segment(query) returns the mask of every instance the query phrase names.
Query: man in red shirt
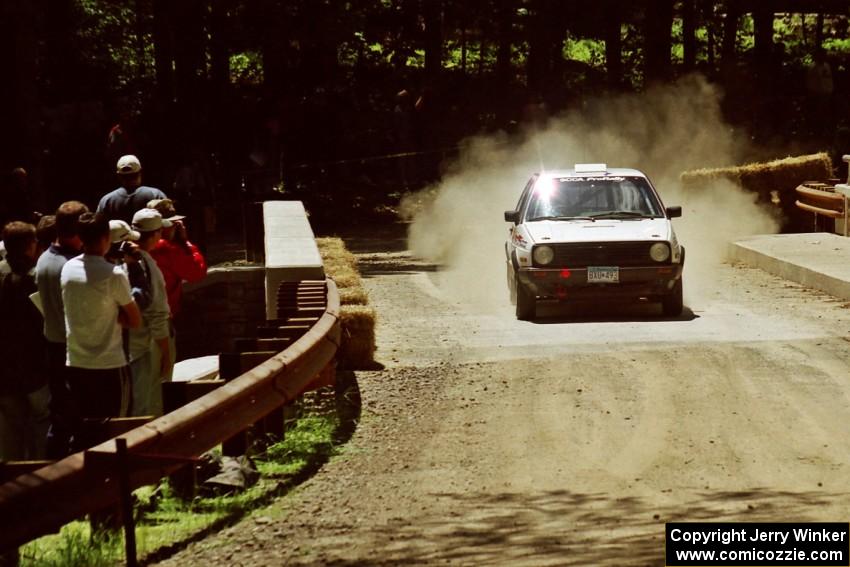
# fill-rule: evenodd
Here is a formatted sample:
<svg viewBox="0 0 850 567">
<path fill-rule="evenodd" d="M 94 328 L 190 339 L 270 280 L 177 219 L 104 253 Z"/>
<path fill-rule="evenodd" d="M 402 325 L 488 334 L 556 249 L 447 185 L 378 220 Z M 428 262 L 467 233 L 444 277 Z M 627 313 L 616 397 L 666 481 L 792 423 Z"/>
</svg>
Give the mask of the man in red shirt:
<svg viewBox="0 0 850 567">
<path fill-rule="evenodd" d="M 197 247 L 188 240 L 186 229 L 183 223 L 184 215 L 178 215 L 171 199 L 156 199 L 148 202 L 147 206 L 160 212 L 163 218 L 171 221 L 171 227 L 162 229 L 162 238 L 150 252 L 164 277 L 168 301 L 173 321 L 179 311 L 180 302 L 182 295 L 182 282 L 195 282 L 204 278 L 207 271 L 206 261 Z M 170 352 L 173 363 L 176 359 L 176 351 L 174 326 L 172 322 L 170 338 Z"/>
</svg>

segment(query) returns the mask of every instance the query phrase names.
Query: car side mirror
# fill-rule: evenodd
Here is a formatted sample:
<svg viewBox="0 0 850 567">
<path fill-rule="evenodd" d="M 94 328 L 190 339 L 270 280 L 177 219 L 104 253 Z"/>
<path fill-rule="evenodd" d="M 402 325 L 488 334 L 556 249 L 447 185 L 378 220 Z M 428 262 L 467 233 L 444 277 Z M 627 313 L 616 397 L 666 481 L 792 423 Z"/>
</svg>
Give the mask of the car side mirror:
<svg viewBox="0 0 850 567">
<path fill-rule="evenodd" d="M 506 222 L 510 222 L 516 224 L 518 223 L 519 219 L 519 211 L 513 210 L 509 211 L 504 211 L 504 218 Z"/>
<path fill-rule="evenodd" d="M 682 216 L 682 206 L 672 206 L 666 208 L 666 213 L 668 218 L 676 218 Z"/>
</svg>

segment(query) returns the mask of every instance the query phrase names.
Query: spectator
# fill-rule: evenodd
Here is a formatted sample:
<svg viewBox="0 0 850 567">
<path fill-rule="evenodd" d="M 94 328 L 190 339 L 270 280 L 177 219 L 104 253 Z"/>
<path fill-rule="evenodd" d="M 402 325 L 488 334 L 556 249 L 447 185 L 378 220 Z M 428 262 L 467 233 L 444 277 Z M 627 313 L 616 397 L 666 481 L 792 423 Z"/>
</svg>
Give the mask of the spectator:
<svg viewBox="0 0 850 567">
<path fill-rule="evenodd" d="M 4 227 L 3 237 L 7 250 L 7 259 L 0 263 L 0 357 L 4 369 L 0 377 L 0 461 L 41 459 L 45 458 L 49 416 L 49 391 L 47 383 L 46 346 L 42 331 L 42 316 L 29 297 L 37 288 L 30 272 L 36 261 L 37 240 L 35 226 L 15 220 Z"/>
<path fill-rule="evenodd" d="M 71 421 L 76 412 L 73 408 L 67 380 L 66 354 L 66 335 L 65 318 L 60 279 L 62 269 L 66 262 L 82 252 L 82 243 L 78 234 L 77 221 L 82 214 L 88 212 L 87 206 L 78 201 L 68 201 L 61 204 L 56 211 L 56 240 L 39 256 L 35 270 L 35 274 L 43 315 L 43 334 L 46 340 L 48 375 L 51 400 L 51 421 L 47 451 L 50 458 L 61 458 L 69 453 L 72 432 L 74 427 Z"/>
<path fill-rule="evenodd" d="M 38 221 L 36 229 L 38 245 L 37 254 L 37 258 L 57 239 L 56 220 L 56 215 L 44 215 Z"/>
<path fill-rule="evenodd" d="M 172 321 L 170 339 L 170 353 L 172 357 L 172 364 L 176 359 L 176 336 L 174 330 L 173 320 L 179 312 L 183 282 L 197 282 L 204 278 L 207 272 L 206 261 L 197 247 L 187 239 L 186 228 L 184 222 L 185 216 L 177 214 L 173 203 L 169 198 L 150 201 L 148 207 L 158 210 L 164 219 L 170 221 L 171 227 L 163 228 L 162 238 L 150 252 L 162 273 L 164 278 Z"/>
<path fill-rule="evenodd" d="M 130 133 L 130 129 L 132 120 L 130 114 L 123 111 L 118 121 L 110 127 L 106 140 L 106 152 L 107 158 L 111 161 L 117 160 L 120 156 L 135 153 L 135 146 Z"/>
<path fill-rule="evenodd" d="M 36 223 L 40 215 L 33 208 L 29 187 L 29 174 L 23 167 L 16 167 L 10 173 L 5 195 L 0 200 L 0 221 L 3 225 L 12 221 L 22 221 L 28 223 Z"/>
<path fill-rule="evenodd" d="M 70 260 L 62 267 L 61 284 L 67 334 L 67 375 L 71 394 L 82 418 L 118 417 L 127 415 L 131 394 L 131 378 L 122 343 L 121 327 L 136 328 L 141 324 L 140 310 L 131 296 L 128 278 L 123 269 L 108 262 L 104 257 L 111 245 L 108 219 L 102 214 L 83 213 L 79 218 L 78 225 L 84 253 Z M 76 439 L 76 445 L 84 447 L 101 440 L 95 437 L 84 438 Z"/>
<path fill-rule="evenodd" d="M 164 278 L 155 261 L 149 253 L 160 240 L 163 228 L 171 227 L 171 222 L 163 219 L 161 214 L 153 209 L 145 208 L 136 212 L 133 218 L 133 227 L 141 234 L 138 242 L 140 256 L 137 262 L 143 273 L 143 277 L 150 285 L 150 303 L 142 312 L 142 326 L 129 331 L 129 357 L 133 380 L 133 400 L 131 414 L 135 416 L 148 415 L 162 415 L 162 392 L 161 383 L 170 377 L 172 361 L 169 342 L 170 332 L 170 315 Z"/>
<path fill-rule="evenodd" d="M 142 167 L 137 157 L 133 155 L 124 155 L 117 162 L 117 172 L 121 186 L 102 197 L 96 210 L 105 214 L 108 220 L 118 219 L 130 223 L 135 212 L 145 207 L 146 203 L 153 199 L 167 198 L 165 194 L 159 189 L 142 185 Z"/>
<path fill-rule="evenodd" d="M 115 219 L 109 221 L 111 245 L 106 257 L 110 262 L 123 266 L 129 278 L 131 289 L 131 293 L 140 310 L 144 311 L 150 303 L 151 295 L 150 283 L 147 278 L 147 274 L 139 261 L 141 257 L 137 243 L 140 238 L 141 234 L 124 221 Z"/>
</svg>

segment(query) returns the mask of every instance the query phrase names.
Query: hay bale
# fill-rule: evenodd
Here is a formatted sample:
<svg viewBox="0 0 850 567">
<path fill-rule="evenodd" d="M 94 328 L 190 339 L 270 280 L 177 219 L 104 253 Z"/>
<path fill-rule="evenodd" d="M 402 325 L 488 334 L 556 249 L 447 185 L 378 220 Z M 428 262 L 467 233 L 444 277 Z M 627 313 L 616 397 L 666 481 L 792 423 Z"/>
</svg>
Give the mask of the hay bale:
<svg viewBox="0 0 850 567">
<path fill-rule="evenodd" d="M 687 191 L 699 191 L 708 189 L 716 184 L 718 180 L 726 180 L 739 187 L 758 195 L 758 202 L 773 204 L 776 215 L 784 218 L 783 232 L 802 230 L 806 223 L 800 210 L 795 207 L 796 187 L 804 182 L 816 180 L 825 181 L 829 180 L 833 174 L 831 159 L 826 152 L 780 159 L 762 163 L 753 163 L 740 166 L 720 168 L 695 170 L 682 173 L 680 177 L 683 188 Z"/>
<path fill-rule="evenodd" d="M 777 191 L 781 194 L 792 190 L 805 181 L 814 180 L 827 180 L 833 176 L 831 159 L 826 152 L 780 159 L 762 163 L 753 163 L 739 166 L 688 171 L 681 174 L 680 178 L 685 189 L 704 189 L 719 179 L 725 179 L 768 200 L 772 191 Z"/>
<path fill-rule="evenodd" d="M 368 295 L 361 285 L 351 287 L 339 288 L 340 301 L 341 305 L 368 305 Z"/>
<path fill-rule="evenodd" d="M 336 283 L 339 291 L 341 307 L 340 312 L 340 320 L 342 331 L 341 343 L 337 353 L 337 358 L 340 368 L 349 369 L 366 369 L 374 367 L 375 339 L 375 324 L 376 314 L 374 309 L 368 306 L 368 296 L 362 285 L 356 258 L 346 247 L 342 239 L 335 237 L 325 237 L 316 239 L 326 275 Z"/>
<path fill-rule="evenodd" d="M 324 237 L 315 239 L 323 262 L 324 270 L 327 276 L 335 281 L 339 288 L 359 287 L 360 283 L 360 277 L 355 256 L 346 248 L 342 239 L 335 237 Z"/>
<path fill-rule="evenodd" d="M 374 354 L 376 349 L 375 338 L 375 330 L 376 314 L 373 308 L 362 305 L 343 305 L 340 310 L 340 320 L 342 331 L 342 338 L 340 346 L 337 352 L 337 358 L 340 368 L 356 370 L 361 369 L 368 369 L 374 365 Z"/>
<path fill-rule="evenodd" d="M 339 273 L 333 274 L 326 272 L 326 275 L 334 281 L 339 289 L 348 288 L 359 287 L 361 284 L 360 276 L 356 272 L 351 271 L 344 273 Z"/>
<path fill-rule="evenodd" d="M 323 260 L 323 265 L 326 272 L 331 274 L 342 273 L 357 273 L 359 272 L 356 260 L 342 257 L 330 257 Z"/>
</svg>

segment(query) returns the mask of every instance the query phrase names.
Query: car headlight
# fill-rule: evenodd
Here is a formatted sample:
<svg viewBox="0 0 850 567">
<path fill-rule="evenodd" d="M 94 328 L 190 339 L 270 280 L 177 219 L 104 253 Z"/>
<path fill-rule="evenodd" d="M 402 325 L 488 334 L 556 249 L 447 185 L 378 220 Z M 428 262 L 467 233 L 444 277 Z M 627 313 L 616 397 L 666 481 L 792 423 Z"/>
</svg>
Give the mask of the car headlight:
<svg viewBox="0 0 850 567">
<path fill-rule="evenodd" d="M 668 260 L 670 256 L 670 248 L 667 243 L 658 242 L 653 244 L 650 248 L 650 256 L 654 261 L 659 262 L 663 262 Z"/>
<path fill-rule="evenodd" d="M 539 246 L 534 248 L 533 253 L 533 259 L 535 263 L 542 265 L 548 265 L 553 261 L 554 257 L 554 251 L 551 247 L 547 246 Z"/>
</svg>

